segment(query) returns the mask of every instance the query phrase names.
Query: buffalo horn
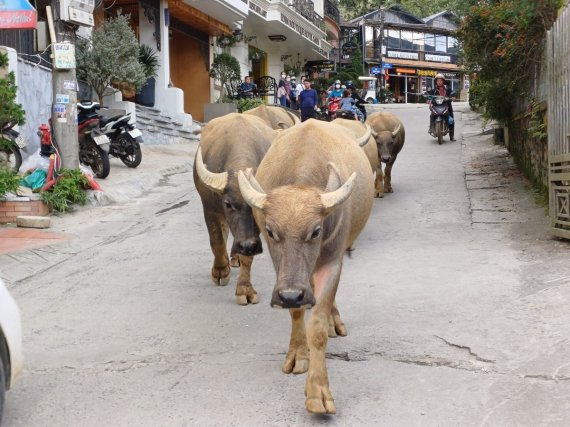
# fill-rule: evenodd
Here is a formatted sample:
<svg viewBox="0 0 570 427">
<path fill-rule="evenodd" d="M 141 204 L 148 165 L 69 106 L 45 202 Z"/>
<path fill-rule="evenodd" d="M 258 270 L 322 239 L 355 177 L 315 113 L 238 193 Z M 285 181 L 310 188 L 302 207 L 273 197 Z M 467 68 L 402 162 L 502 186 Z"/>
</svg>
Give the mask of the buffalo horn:
<svg viewBox="0 0 570 427">
<path fill-rule="evenodd" d="M 392 133 L 392 136 L 395 137 L 396 137 L 400 130 L 401 126 L 399 123 Z"/>
<path fill-rule="evenodd" d="M 371 131 L 373 137 L 375 138 L 379 135 L 378 134 L 373 128 Z"/>
<path fill-rule="evenodd" d="M 206 166 L 203 162 L 201 147 L 199 147 L 197 152 L 196 159 L 196 168 L 198 176 L 201 182 L 209 188 L 214 191 L 223 192 L 227 185 L 228 181 L 228 172 L 217 173 L 213 173 L 207 170 Z"/>
<path fill-rule="evenodd" d="M 245 201 L 252 207 L 260 209 L 263 209 L 267 196 L 265 193 L 256 189 L 257 188 L 261 189 L 259 184 L 251 174 L 250 175 L 249 180 L 243 171 L 238 171 L 238 180 L 240 191 Z"/>
<path fill-rule="evenodd" d="M 330 211 L 337 206 L 346 201 L 352 192 L 354 185 L 356 177 L 356 172 L 353 172 L 352 174 L 344 184 L 337 189 L 320 195 L 321 201 L 326 211 Z M 339 171 L 334 164 L 329 164 L 330 173 L 332 173 L 334 167 L 335 173 Z"/>
<path fill-rule="evenodd" d="M 365 146 L 368 141 L 372 133 L 372 130 L 368 124 L 365 124 L 366 130 L 365 134 L 356 140 L 356 141 L 360 147 Z"/>
</svg>

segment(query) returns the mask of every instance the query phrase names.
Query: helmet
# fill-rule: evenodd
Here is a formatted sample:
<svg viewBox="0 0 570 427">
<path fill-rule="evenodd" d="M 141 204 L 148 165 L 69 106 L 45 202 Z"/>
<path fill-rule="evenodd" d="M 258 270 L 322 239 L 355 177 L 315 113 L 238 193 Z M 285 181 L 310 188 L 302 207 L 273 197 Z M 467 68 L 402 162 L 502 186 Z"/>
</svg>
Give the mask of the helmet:
<svg viewBox="0 0 570 427">
<path fill-rule="evenodd" d="M 337 84 L 341 84 L 341 81 L 340 80 L 336 80 L 335 82 L 335 86 Z"/>
<path fill-rule="evenodd" d="M 441 79 L 445 82 L 446 79 L 445 78 L 443 74 L 439 73 L 434 77 L 434 80 Z"/>
<path fill-rule="evenodd" d="M 354 84 L 353 84 L 352 80 L 349 80 L 348 82 L 347 80 L 346 87 L 350 89 L 354 88 Z"/>
</svg>

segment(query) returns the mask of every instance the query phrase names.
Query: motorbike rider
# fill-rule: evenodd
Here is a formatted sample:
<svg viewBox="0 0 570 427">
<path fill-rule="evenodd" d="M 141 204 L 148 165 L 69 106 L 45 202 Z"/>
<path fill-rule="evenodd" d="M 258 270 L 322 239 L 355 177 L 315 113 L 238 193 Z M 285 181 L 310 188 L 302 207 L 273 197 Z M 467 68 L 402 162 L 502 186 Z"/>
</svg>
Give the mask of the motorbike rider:
<svg viewBox="0 0 570 427">
<path fill-rule="evenodd" d="M 443 74 L 439 73 L 434 77 L 435 83 L 435 87 L 426 93 L 429 95 L 436 96 L 442 96 L 447 97 L 452 99 L 448 102 L 449 108 L 448 112 L 449 116 L 453 118 L 453 123 L 449 125 L 449 135 L 451 141 L 456 141 L 454 137 L 454 133 L 455 125 L 453 109 L 451 101 L 456 99 L 451 97 L 452 93 L 451 88 L 445 85 L 445 78 Z M 430 124 L 429 133 L 434 128 L 434 124 L 435 116 L 430 114 Z"/>
<path fill-rule="evenodd" d="M 341 88 L 341 84 L 340 80 L 336 80 L 334 86 L 333 90 L 331 91 L 330 92 L 328 96 L 329 99 L 334 98 L 341 98 L 343 93 L 343 89 Z"/>
</svg>

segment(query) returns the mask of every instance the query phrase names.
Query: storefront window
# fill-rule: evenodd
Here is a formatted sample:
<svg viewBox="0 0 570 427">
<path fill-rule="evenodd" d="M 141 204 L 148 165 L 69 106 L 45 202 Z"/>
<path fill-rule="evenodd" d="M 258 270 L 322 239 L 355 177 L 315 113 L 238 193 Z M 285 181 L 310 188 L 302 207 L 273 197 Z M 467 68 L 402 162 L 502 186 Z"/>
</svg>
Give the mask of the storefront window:
<svg viewBox="0 0 570 427">
<path fill-rule="evenodd" d="M 458 52 L 458 42 L 456 38 L 450 36 L 448 37 L 447 48 L 447 52 L 451 54 L 457 54 Z"/>
<path fill-rule="evenodd" d="M 413 44 L 413 36 L 411 31 L 401 31 L 401 49 L 406 50 L 412 50 L 414 49 Z"/>
<path fill-rule="evenodd" d="M 424 33 L 417 32 L 413 32 L 413 49 L 417 51 L 423 50 L 424 42 Z"/>
<path fill-rule="evenodd" d="M 425 37 L 425 51 L 428 52 L 434 52 L 435 50 L 435 36 L 432 34 L 427 34 L 426 32 Z"/>
<path fill-rule="evenodd" d="M 447 40 L 446 36 L 437 35 L 435 38 L 436 42 L 436 51 L 438 52 L 447 53 Z"/>
<path fill-rule="evenodd" d="M 389 29 L 388 31 L 387 46 L 389 48 L 396 49 L 400 49 L 400 32 L 399 30 Z"/>
</svg>

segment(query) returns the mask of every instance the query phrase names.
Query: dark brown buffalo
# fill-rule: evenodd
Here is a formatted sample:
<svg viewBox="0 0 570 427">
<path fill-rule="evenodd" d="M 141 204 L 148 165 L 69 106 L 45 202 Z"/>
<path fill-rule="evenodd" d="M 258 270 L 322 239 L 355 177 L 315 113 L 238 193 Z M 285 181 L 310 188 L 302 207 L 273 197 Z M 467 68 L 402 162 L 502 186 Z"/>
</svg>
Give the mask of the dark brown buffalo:
<svg viewBox="0 0 570 427">
<path fill-rule="evenodd" d="M 371 127 L 376 141 L 380 164 L 379 168 L 379 173 L 377 174 L 376 197 L 383 197 L 385 192 L 392 193 L 391 176 L 392 169 L 397 157 L 403 146 L 405 141 L 405 130 L 403 124 L 394 114 L 386 112 L 377 112 L 369 115 L 366 121 Z M 384 178 L 382 181 L 382 168 L 381 163 L 385 163 Z"/>
<path fill-rule="evenodd" d="M 204 216 L 210 239 L 210 246 L 215 258 L 211 272 L 213 283 L 226 286 L 230 278 L 230 262 L 226 250 L 228 231 L 231 231 L 234 239 L 230 254 L 232 266 L 241 266 L 236 288 L 237 304 L 258 303 L 258 296 L 250 281 L 250 272 L 253 256 L 262 252 L 262 245 L 259 235 L 259 230 L 254 220 L 250 206 L 244 201 L 238 186 L 237 172 L 250 168 L 256 170 L 274 138 L 274 131 L 259 118 L 254 116 L 233 113 L 210 121 L 202 130 L 201 142 L 194 162 L 194 181 L 203 205 Z"/>
</svg>

